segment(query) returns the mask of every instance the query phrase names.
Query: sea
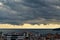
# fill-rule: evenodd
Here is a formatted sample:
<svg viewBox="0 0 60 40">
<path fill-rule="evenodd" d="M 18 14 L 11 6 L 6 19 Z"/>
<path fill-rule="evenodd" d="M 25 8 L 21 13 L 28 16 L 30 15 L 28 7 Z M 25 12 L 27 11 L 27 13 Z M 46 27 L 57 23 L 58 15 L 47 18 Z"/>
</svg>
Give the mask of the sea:
<svg viewBox="0 0 60 40">
<path fill-rule="evenodd" d="M 3 34 L 8 33 L 17 32 L 21 32 L 19 33 L 23 32 L 28 31 L 26 32 L 38 33 L 42 34 L 53 33 L 51 34 L 59 33 L 60 35 L 60 30 L 56 29 L 58 30 L 50 29 L 0 29 L 0 33 L 1 32 L 5 33 Z"/>
</svg>

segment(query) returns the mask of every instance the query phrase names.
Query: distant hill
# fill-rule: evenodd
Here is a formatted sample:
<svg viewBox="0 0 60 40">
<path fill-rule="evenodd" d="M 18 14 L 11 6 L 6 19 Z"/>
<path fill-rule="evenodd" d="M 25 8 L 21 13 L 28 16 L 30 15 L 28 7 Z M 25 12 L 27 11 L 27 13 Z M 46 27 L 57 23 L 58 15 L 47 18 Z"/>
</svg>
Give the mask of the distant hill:
<svg viewBox="0 0 60 40">
<path fill-rule="evenodd" d="M 60 28 L 55 28 L 57 29 L 52 29 L 55 31 L 60 31 Z"/>
</svg>

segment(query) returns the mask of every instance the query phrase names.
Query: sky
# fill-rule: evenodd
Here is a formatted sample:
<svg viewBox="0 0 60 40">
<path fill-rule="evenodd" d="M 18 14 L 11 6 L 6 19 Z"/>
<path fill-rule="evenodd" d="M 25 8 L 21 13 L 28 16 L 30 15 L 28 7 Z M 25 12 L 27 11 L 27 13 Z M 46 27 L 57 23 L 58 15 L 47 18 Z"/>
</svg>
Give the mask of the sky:
<svg viewBox="0 0 60 40">
<path fill-rule="evenodd" d="M 54 24 L 58 24 L 59 26 L 60 22 L 60 0 L 0 0 L 0 24 L 8 24 L 15 25 L 19 24 L 19 25 L 27 23 L 28 24 L 47 24 L 51 23 Z"/>
</svg>

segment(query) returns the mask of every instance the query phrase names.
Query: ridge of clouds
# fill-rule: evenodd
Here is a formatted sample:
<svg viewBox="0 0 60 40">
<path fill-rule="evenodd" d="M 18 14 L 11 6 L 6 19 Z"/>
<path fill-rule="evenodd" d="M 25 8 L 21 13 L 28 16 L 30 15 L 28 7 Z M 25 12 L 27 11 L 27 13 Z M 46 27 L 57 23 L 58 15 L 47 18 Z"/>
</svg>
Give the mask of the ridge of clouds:
<svg viewBox="0 0 60 40">
<path fill-rule="evenodd" d="M 51 29 L 60 28 L 60 24 L 49 24 L 43 25 L 45 24 L 38 24 L 40 25 L 36 24 L 34 25 L 30 24 L 26 24 L 26 23 L 22 25 L 17 25 L 5 24 L 0 24 L 0 28 L 6 29 L 4 28 L 8 29 L 6 28 L 10 29 L 14 29 L 12 28 L 17 29 L 38 29 L 36 28 L 41 29 Z"/>
</svg>

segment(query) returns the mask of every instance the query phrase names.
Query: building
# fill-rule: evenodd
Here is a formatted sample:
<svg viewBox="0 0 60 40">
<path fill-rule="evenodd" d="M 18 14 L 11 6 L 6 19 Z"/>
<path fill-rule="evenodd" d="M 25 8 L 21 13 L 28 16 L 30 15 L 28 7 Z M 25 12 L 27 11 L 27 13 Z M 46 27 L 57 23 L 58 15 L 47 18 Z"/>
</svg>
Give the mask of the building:
<svg viewBox="0 0 60 40">
<path fill-rule="evenodd" d="M 55 40 L 60 40 L 60 34 L 56 33 L 54 36 Z"/>
<path fill-rule="evenodd" d="M 48 33 L 46 37 L 46 40 L 54 40 L 54 35 L 50 33 Z"/>
</svg>

